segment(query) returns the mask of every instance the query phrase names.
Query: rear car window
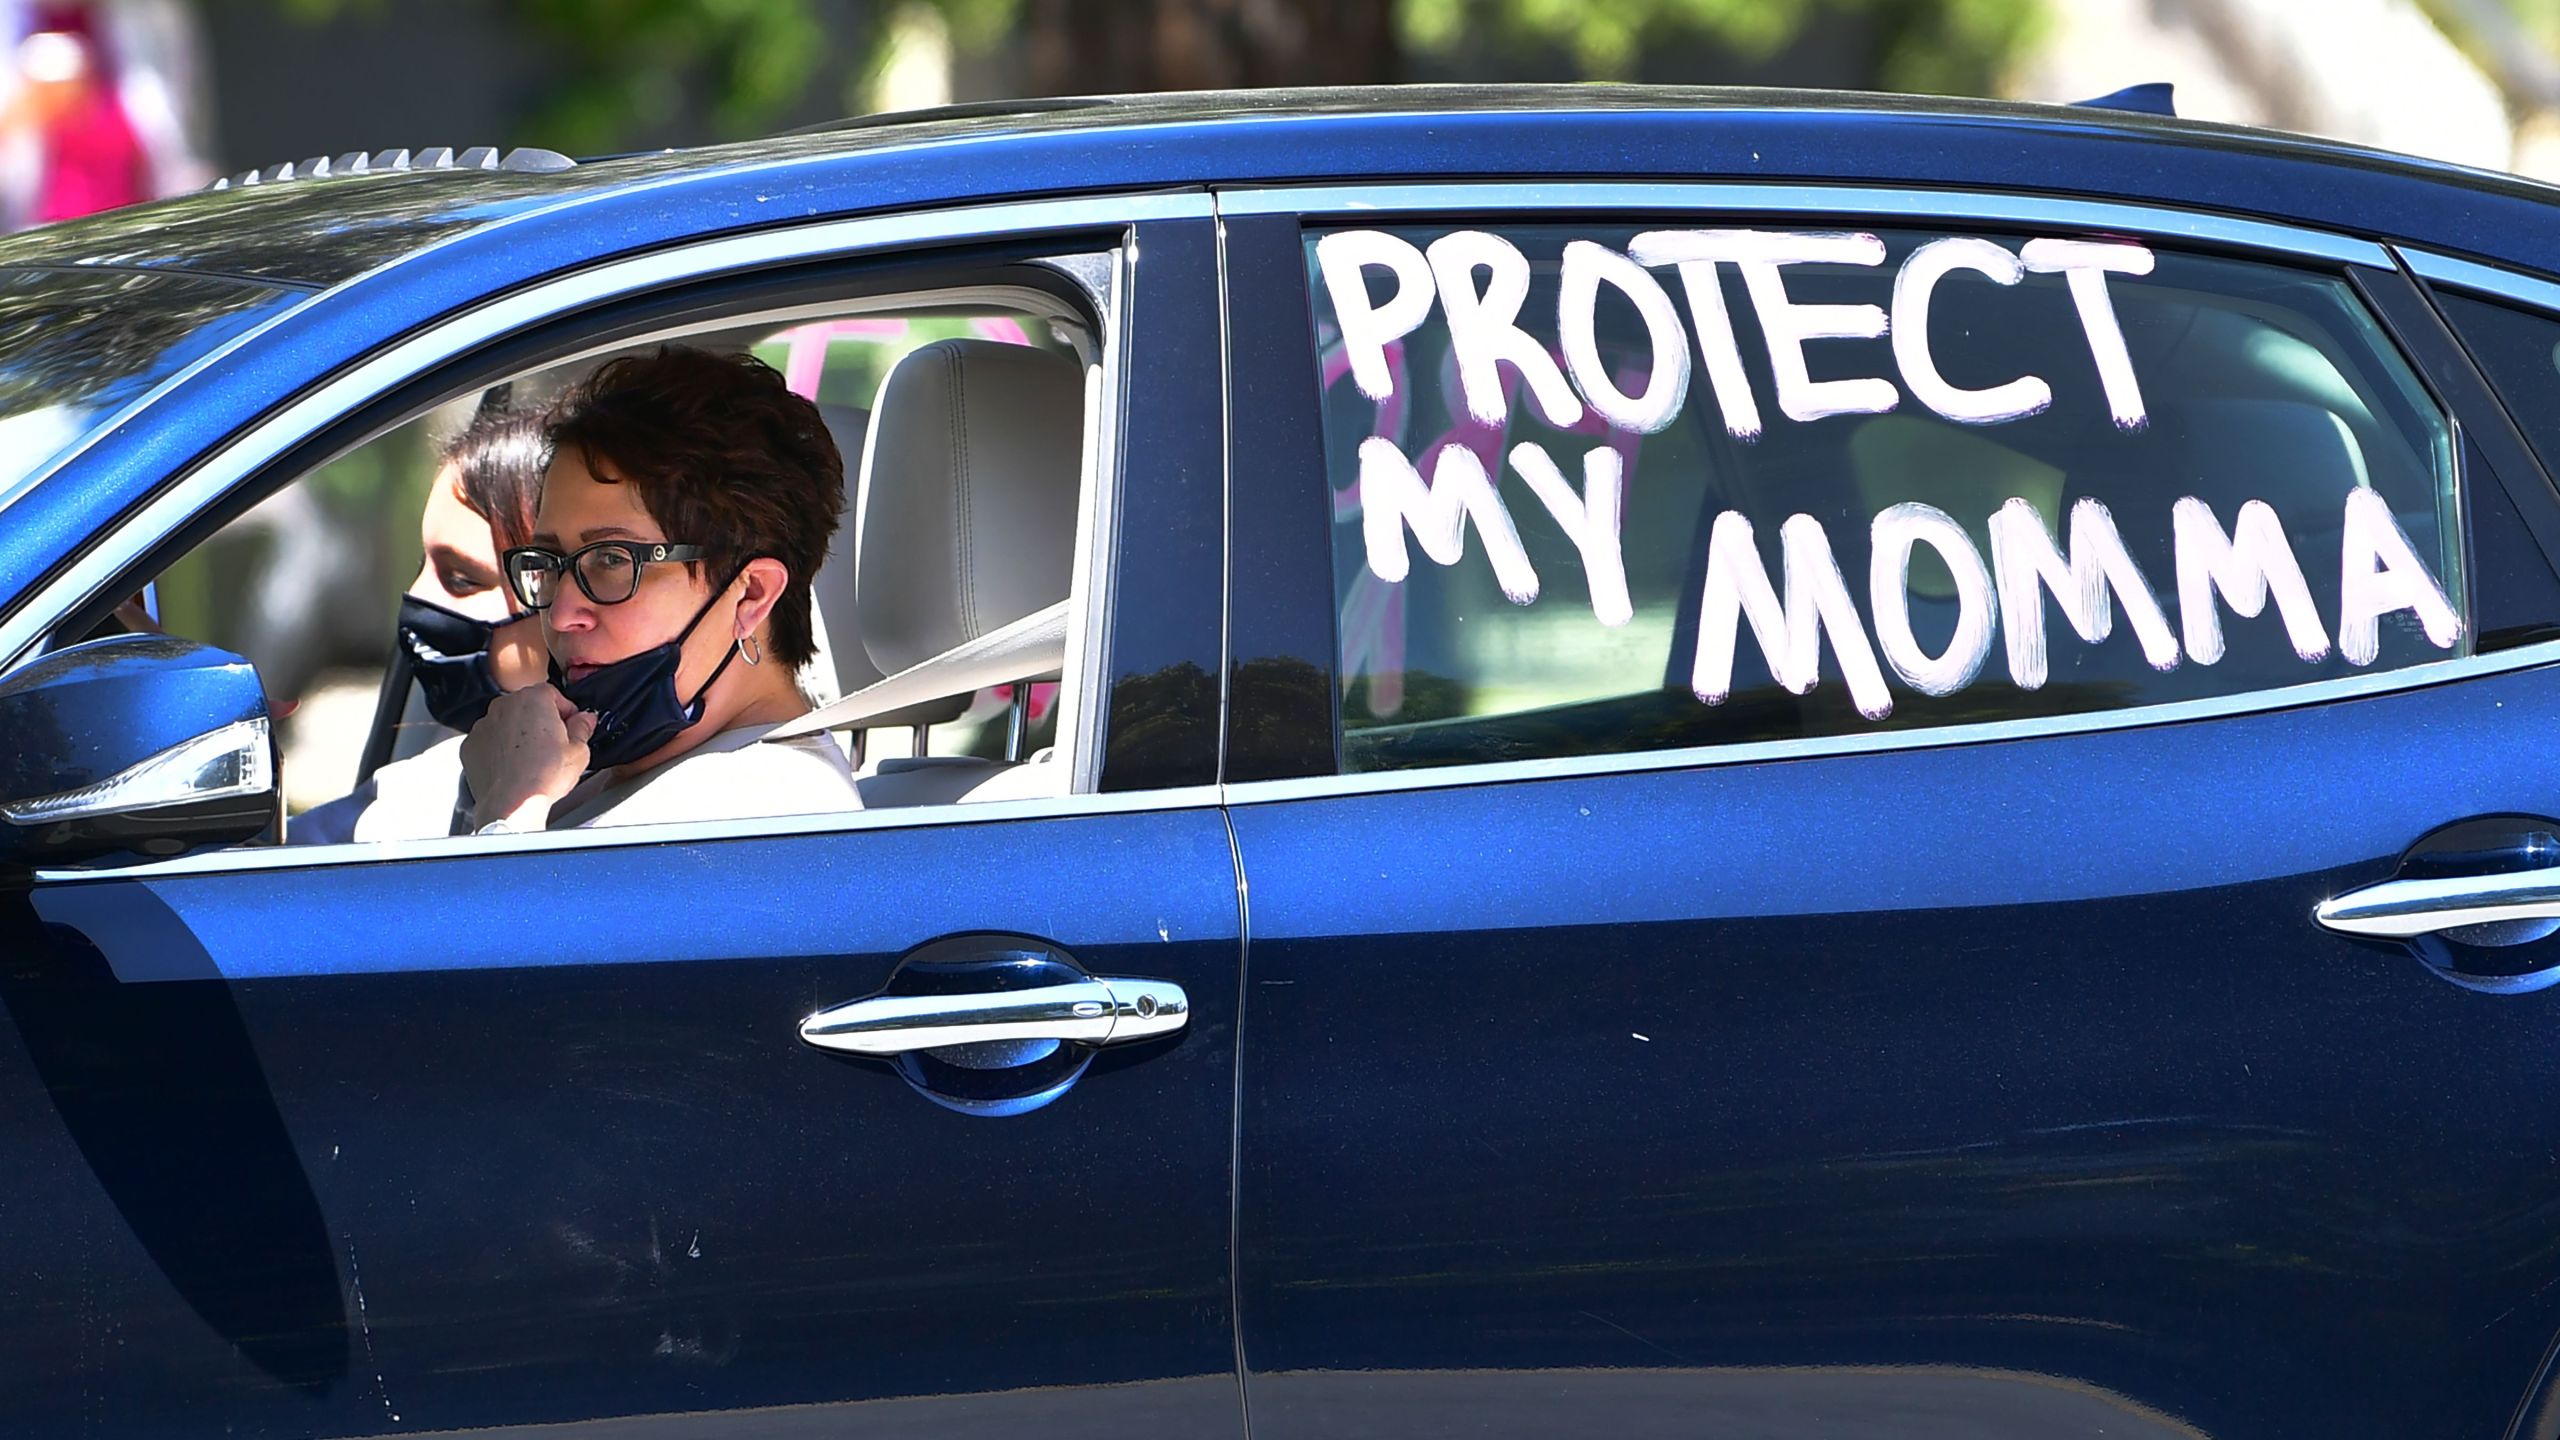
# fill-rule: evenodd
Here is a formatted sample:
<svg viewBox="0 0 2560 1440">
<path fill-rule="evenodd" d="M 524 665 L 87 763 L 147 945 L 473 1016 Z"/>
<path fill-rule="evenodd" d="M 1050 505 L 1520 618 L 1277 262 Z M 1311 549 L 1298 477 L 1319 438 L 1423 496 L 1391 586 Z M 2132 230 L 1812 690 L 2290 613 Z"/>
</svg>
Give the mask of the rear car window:
<svg viewBox="0 0 2560 1440">
<path fill-rule="evenodd" d="M 2451 427 L 2341 276 L 2090 235 L 1540 225 L 1326 230 L 1307 236 L 1333 512 L 1344 765 L 1359 770 L 1767 741 L 2082 713 L 2275 689 L 2471 653 Z"/>
<path fill-rule="evenodd" d="M 301 292 L 229 280 L 140 271 L 23 268 L 0 270 L 0 504 L 25 479 L 168 377 L 301 298 Z"/>
</svg>

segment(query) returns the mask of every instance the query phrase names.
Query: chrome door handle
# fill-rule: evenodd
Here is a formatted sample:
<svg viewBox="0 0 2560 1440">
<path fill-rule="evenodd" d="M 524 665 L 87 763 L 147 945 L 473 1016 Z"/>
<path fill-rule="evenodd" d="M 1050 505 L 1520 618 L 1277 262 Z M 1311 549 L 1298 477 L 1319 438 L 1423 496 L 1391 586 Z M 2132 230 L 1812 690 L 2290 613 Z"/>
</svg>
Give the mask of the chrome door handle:
<svg viewBox="0 0 2560 1440">
<path fill-rule="evenodd" d="M 915 1051 L 992 1042 L 1048 1039 L 1091 1045 L 1116 1044 L 1174 1034 L 1187 1024 L 1188 998 L 1180 986 L 1162 980 L 1096 976 L 1081 982 L 1048 985 L 1014 991 L 936 995 L 881 995 L 820 1010 L 801 1021 L 800 1038 L 816 1047 L 870 1056 L 892 1056 Z"/>
<path fill-rule="evenodd" d="M 2373 938 L 2402 939 L 2473 926 L 2560 917 L 2560 868 L 2540 868 L 2508 873 L 2399 879 L 2373 884 L 2320 902 L 2313 914 L 2318 923 L 2340 933 Z"/>
</svg>

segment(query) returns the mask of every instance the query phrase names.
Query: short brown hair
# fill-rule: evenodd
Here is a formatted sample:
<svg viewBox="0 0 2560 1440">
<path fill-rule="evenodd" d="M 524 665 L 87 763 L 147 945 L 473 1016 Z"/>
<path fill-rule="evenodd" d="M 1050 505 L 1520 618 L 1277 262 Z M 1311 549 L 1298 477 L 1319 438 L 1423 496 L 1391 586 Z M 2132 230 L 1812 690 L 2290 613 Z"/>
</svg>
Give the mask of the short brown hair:
<svg viewBox="0 0 2560 1440">
<path fill-rule="evenodd" d="M 575 446 L 591 462 L 601 459 L 637 488 L 644 507 L 674 542 L 704 546 L 714 584 L 728 581 L 752 557 L 777 558 L 788 570 L 787 586 L 772 613 L 771 651 L 785 665 L 800 666 L 813 659 L 811 584 L 844 508 L 842 457 L 816 405 L 788 389 L 780 373 L 755 357 L 669 344 L 648 355 L 623 356 L 607 362 L 554 403 L 546 431 L 555 450 Z"/>
</svg>

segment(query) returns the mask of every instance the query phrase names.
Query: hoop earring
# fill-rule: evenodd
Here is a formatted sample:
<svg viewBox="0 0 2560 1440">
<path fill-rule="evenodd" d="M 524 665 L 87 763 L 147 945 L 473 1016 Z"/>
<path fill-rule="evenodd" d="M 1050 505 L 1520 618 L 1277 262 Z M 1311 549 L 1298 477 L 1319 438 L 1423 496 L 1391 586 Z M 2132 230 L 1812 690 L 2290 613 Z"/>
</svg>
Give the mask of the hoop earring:
<svg viewBox="0 0 2560 1440">
<path fill-rule="evenodd" d="M 738 642 L 740 654 L 751 667 L 760 665 L 763 653 L 752 635 L 741 636 Z"/>
</svg>

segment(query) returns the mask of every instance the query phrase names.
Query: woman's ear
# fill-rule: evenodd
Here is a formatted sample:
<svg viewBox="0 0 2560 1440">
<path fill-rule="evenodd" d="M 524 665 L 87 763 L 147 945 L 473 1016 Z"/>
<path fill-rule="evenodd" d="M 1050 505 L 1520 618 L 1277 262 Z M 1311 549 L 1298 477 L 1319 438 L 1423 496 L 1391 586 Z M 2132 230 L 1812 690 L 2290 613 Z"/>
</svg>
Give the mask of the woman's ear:
<svg viewBox="0 0 2560 1440">
<path fill-rule="evenodd" d="M 744 638 L 761 628 L 780 599 L 789 580 L 789 569 L 779 560 L 769 557 L 758 557 L 747 561 L 740 573 L 741 594 L 736 614 L 734 638 Z"/>
</svg>

